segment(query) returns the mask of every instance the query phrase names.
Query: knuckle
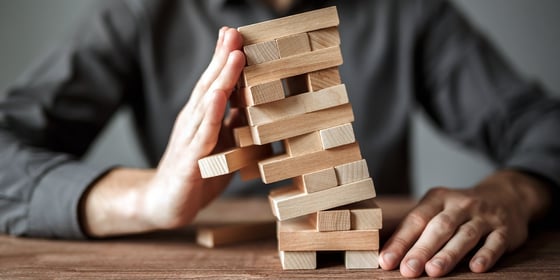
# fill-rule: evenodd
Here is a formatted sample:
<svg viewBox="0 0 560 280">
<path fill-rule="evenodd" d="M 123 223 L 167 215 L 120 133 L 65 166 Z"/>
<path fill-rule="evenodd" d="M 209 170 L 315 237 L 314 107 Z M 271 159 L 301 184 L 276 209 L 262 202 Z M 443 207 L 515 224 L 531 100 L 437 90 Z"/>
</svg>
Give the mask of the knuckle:
<svg viewBox="0 0 560 280">
<path fill-rule="evenodd" d="M 445 187 L 441 186 L 437 186 L 437 187 L 432 188 L 427 192 L 426 196 L 429 197 L 439 197 L 448 193 L 449 189 Z"/>
<path fill-rule="evenodd" d="M 439 215 L 434 218 L 431 222 L 431 227 L 440 232 L 454 232 L 456 228 L 456 221 L 449 215 L 445 213 L 440 213 Z"/>
<path fill-rule="evenodd" d="M 416 211 L 414 211 L 410 213 L 407 218 L 408 220 L 408 222 L 412 223 L 415 227 L 420 228 L 425 228 L 427 225 L 429 221 L 428 218 L 427 218 L 418 212 Z"/>
<path fill-rule="evenodd" d="M 469 210 L 477 208 L 480 204 L 481 203 L 479 199 L 469 196 L 465 196 L 458 202 L 457 206 L 461 209 Z"/>
<path fill-rule="evenodd" d="M 508 241 L 507 235 L 504 231 L 500 230 L 498 230 L 492 233 L 493 237 L 493 242 L 496 242 L 499 246 L 503 246 L 507 244 L 507 239 Z"/>
<path fill-rule="evenodd" d="M 474 226 L 470 224 L 465 224 L 460 227 L 460 232 L 464 235 L 467 240 L 475 240 L 479 238 L 480 234 L 480 233 L 479 229 Z"/>
</svg>

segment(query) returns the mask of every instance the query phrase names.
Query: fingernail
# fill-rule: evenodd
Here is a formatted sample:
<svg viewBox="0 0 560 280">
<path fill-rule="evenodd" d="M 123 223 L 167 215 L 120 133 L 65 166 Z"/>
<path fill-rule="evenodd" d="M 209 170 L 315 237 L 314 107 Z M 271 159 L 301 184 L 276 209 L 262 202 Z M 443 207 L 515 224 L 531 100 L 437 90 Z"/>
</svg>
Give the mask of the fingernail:
<svg viewBox="0 0 560 280">
<path fill-rule="evenodd" d="M 443 260 L 439 259 L 435 259 L 431 261 L 431 264 L 437 267 L 441 270 L 445 270 L 445 262 Z"/>
<path fill-rule="evenodd" d="M 486 266 L 486 259 L 483 257 L 477 257 L 473 262 L 473 263 L 481 266 L 484 267 Z"/>
<path fill-rule="evenodd" d="M 394 266 L 397 261 L 397 258 L 395 254 L 391 252 L 387 252 L 389 253 L 384 253 L 382 256 L 385 262 L 386 263 L 390 266 Z"/>
<path fill-rule="evenodd" d="M 411 259 L 406 262 L 406 263 L 409 268 L 415 272 L 419 272 L 421 270 L 421 266 L 419 261 L 416 259 Z"/>
</svg>

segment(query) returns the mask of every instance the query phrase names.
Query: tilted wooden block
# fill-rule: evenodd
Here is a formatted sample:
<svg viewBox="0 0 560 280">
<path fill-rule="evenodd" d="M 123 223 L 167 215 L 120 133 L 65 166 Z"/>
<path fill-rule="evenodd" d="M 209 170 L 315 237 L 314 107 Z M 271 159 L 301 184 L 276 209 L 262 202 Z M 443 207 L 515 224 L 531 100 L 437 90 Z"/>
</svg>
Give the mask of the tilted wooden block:
<svg viewBox="0 0 560 280">
<path fill-rule="evenodd" d="M 320 232 L 335 231 L 346 231 L 351 229 L 350 212 L 349 210 L 323 210 L 325 211 L 320 211 L 310 214 L 309 217 L 311 224 L 316 230 Z"/>
<path fill-rule="evenodd" d="M 311 193 L 327 189 L 338 186 L 335 172 L 333 167 L 325 169 L 295 177 L 293 178 L 294 184 L 299 189 L 307 193 Z"/>
<path fill-rule="evenodd" d="M 304 53 L 312 51 L 311 50 L 309 39 L 307 33 L 301 33 L 279 38 L 276 39 L 278 50 L 279 56 L 282 58 L 294 55 Z"/>
<path fill-rule="evenodd" d="M 241 180 L 243 181 L 247 181 L 255 179 L 260 179 L 260 172 L 259 167 L 257 162 L 254 162 L 244 167 L 239 170 Z"/>
<path fill-rule="evenodd" d="M 323 149 L 329 149 L 337 147 L 356 142 L 356 140 L 351 122 L 346 124 L 342 125 L 320 130 L 319 132 L 322 143 Z"/>
<path fill-rule="evenodd" d="M 348 162 L 355 161 L 361 159 L 361 155 L 359 147 L 356 142 L 348 145 L 322 151 L 299 156 L 292 157 L 287 155 L 281 155 L 266 159 L 259 162 L 259 166 L 261 173 L 261 177 L 264 183 L 271 183 L 291 178 Z"/>
<path fill-rule="evenodd" d="M 326 88 L 334 86 L 342 83 L 339 72 L 338 67 L 333 67 L 331 68 L 325 69 L 313 72 L 307 74 L 308 80 L 308 88 L 312 91 L 317 91 Z"/>
<path fill-rule="evenodd" d="M 235 141 L 237 147 L 245 147 L 254 145 L 253 140 L 251 134 L 251 130 L 249 126 L 245 126 L 241 127 L 233 128 L 233 132 Z"/>
<path fill-rule="evenodd" d="M 263 124 L 264 124 L 307 113 L 314 112 L 346 104 L 349 102 L 345 85 L 341 84 L 336 86 L 331 87 L 315 92 L 307 92 L 268 103 L 246 108 L 248 123 L 253 126 Z"/>
<path fill-rule="evenodd" d="M 316 269 L 317 265 L 316 258 L 316 251 L 311 251 L 279 251 L 279 255 L 281 262 L 283 270 L 306 269 Z"/>
<path fill-rule="evenodd" d="M 248 45 L 243 46 L 243 52 L 245 53 L 247 65 L 252 65 L 278 59 L 280 57 L 276 42 L 273 40 L 269 41 Z"/>
<path fill-rule="evenodd" d="M 245 106 L 253 106 L 267 103 L 283 99 L 285 98 L 285 95 L 282 83 L 280 80 L 276 80 L 265 83 L 253 86 L 241 88 L 240 91 L 240 98 Z"/>
<path fill-rule="evenodd" d="M 274 237 L 276 232 L 275 222 L 247 222 L 245 223 L 241 223 L 221 225 L 214 226 L 198 227 L 196 241 L 199 245 L 209 248 L 249 241 L 257 240 L 265 238 Z"/>
<path fill-rule="evenodd" d="M 335 166 L 335 171 L 339 185 L 345 184 L 356 181 L 365 179 L 370 177 L 368 168 L 365 158 L 357 161 L 339 165 Z"/>
<path fill-rule="evenodd" d="M 309 133 L 301 135 L 286 139 L 284 141 L 285 148 L 287 155 L 292 156 L 298 156 L 316 152 L 318 152 L 323 150 L 321 141 L 320 136 L 318 131 L 314 131 Z"/>
<path fill-rule="evenodd" d="M 308 222 L 307 217 L 283 221 L 278 221 L 277 227 L 278 249 L 282 251 L 338 251 L 375 250 L 379 250 L 379 230 L 373 230 L 336 231 L 324 232 L 319 232 Z"/>
<path fill-rule="evenodd" d="M 344 205 L 356 202 L 362 200 L 375 197 L 375 191 L 372 179 L 364 180 L 312 193 L 305 193 L 293 186 L 286 187 L 275 190 L 270 193 L 269 198 L 273 214 L 280 220 L 285 220 Z"/>
<path fill-rule="evenodd" d="M 259 125 L 251 126 L 252 135 L 254 143 L 261 145 L 281 140 L 316 131 L 330 127 L 352 122 L 354 121 L 354 116 L 351 104 L 344 104 L 339 106 L 300 115 L 293 116 L 272 122 Z"/>
<path fill-rule="evenodd" d="M 340 47 L 337 46 L 291 56 L 245 67 L 243 71 L 246 86 L 251 86 L 287 78 L 315 71 L 341 65 L 343 63 Z M 274 68 L 274 72 L 270 70 Z"/>
<path fill-rule="evenodd" d="M 228 174 L 238 170 L 260 159 L 266 158 L 271 155 L 271 149 L 269 145 L 263 146 L 252 146 L 240 148 L 234 148 L 224 152 L 208 156 L 199 160 L 198 162 L 202 177 L 207 178 Z"/>
<path fill-rule="evenodd" d="M 379 258 L 378 250 L 372 250 L 368 251 L 345 251 L 345 265 L 346 269 L 364 269 L 379 268 L 378 258 Z"/>
<path fill-rule="evenodd" d="M 237 28 L 243 38 L 244 44 L 254 44 L 260 42 L 269 41 L 278 38 L 295 34 L 326 28 L 333 26 L 338 26 L 339 22 L 336 8 L 335 6 L 326 8 L 290 16 L 249 25 Z"/>
<path fill-rule="evenodd" d="M 310 40 L 310 45 L 312 50 L 316 50 L 331 47 L 340 45 L 340 37 L 338 27 L 330 27 L 322 29 L 308 32 L 309 42 Z"/>
</svg>

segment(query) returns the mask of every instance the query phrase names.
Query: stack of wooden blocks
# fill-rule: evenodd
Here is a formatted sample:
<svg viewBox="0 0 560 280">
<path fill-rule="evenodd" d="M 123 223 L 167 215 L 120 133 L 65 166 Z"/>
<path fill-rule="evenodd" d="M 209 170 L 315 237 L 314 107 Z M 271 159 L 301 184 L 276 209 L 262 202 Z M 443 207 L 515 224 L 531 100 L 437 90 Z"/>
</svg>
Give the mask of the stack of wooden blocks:
<svg viewBox="0 0 560 280">
<path fill-rule="evenodd" d="M 352 125 L 354 117 L 345 86 L 341 81 L 338 69 L 342 62 L 338 29 L 339 21 L 336 8 L 331 7 L 238 28 L 244 39 L 244 51 L 247 61 L 237 89 L 232 95 L 231 105 L 242 109 L 246 112 L 247 124 L 234 130 L 237 147 L 227 151 L 204 158 L 199 161 L 202 176 L 206 178 L 226 174 L 239 170 L 243 179 L 261 178 L 265 184 L 291 179 L 291 185 L 270 192 L 269 199 L 273 213 L 277 220 L 277 233 L 279 253 L 283 269 L 316 269 L 316 251 L 344 251 L 346 268 L 378 268 L 379 230 L 381 226 L 381 209 L 374 203 L 375 189 L 367 167 L 354 136 Z M 283 142 L 284 151 L 273 155 L 270 143 Z"/>
</svg>

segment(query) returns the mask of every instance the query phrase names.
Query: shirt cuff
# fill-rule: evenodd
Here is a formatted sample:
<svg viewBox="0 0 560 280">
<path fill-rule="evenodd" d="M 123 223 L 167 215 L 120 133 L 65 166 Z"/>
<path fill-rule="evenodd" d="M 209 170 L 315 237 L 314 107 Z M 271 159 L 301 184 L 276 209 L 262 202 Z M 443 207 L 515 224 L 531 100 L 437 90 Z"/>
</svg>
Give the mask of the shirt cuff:
<svg viewBox="0 0 560 280">
<path fill-rule="evenodd" d="M 111 168 L 107 166 L 103 167 L 95 167 L 79 162 L 67 162 L 53 169 L 45 175 L 36 187 L 33 193 L 29 207 L 28 220 L 29 221 L 27 235 L 37 237 L 52 238 L 75 239 L 85 239 L 87 237 L 82 230 L 80 223 L 79 210 L 79 204 L 82 196 L 92 183 Z"/>
</svg>

